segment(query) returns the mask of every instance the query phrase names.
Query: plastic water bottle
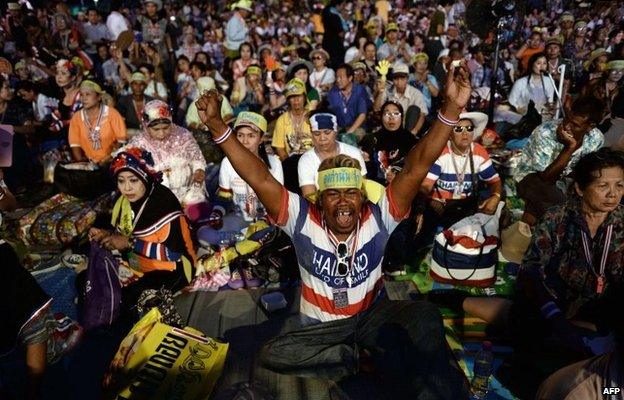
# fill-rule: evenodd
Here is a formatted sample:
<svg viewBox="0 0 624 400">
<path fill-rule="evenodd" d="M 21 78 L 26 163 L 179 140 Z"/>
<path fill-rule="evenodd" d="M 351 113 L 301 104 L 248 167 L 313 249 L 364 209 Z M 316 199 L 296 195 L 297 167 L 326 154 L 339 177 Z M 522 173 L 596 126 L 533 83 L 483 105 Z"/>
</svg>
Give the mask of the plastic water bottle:
<svg viewBox="0 0 624 400">
<path fill-rule="evenodd" d="M 489 379 L 492 373 L 493 356 L 492 349 L 492 343 L 488 341 L 484 341 L 482 345 L 482 349 L 478 352 L 474 360 L 473 377 L 471 384 L 471 399 L 476 400 L 480 400 L 485 399 L 489 389 Z"/>
</svg>

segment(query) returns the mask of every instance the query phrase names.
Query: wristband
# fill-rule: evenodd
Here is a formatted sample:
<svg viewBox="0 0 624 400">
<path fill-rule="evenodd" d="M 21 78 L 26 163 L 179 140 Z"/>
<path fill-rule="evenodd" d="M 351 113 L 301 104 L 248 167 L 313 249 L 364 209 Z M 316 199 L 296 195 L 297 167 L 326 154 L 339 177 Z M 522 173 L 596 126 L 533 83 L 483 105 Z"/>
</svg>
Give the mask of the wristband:
<svg viewBox="0 0 624 400">
<path fill-rule="evenodd" d="M 213 140 L 215 144 L 220 144 L 227 140 L 232 133 L 232 129 L 228 127 L 228 129 L 218 138 Z"/>
<path fill-rule="evenodd" d="M 546 303 L 540 308 L 541 315 L 542 314 L 545 319 L 549 319 L 558 314 L 561 314 L 561 310 L 559 308 L 553 301 L 550 301 Z"/>
<path fill-rule="evenodd" d="M 455 126 L 459 121 L 459 119 L 455 120 L 452 120 L 444 116 L 441 111 L 438 111 L 437 115 L 438 119 L 439 120 L 444 124 L 448 126 Z"/>
</svg>

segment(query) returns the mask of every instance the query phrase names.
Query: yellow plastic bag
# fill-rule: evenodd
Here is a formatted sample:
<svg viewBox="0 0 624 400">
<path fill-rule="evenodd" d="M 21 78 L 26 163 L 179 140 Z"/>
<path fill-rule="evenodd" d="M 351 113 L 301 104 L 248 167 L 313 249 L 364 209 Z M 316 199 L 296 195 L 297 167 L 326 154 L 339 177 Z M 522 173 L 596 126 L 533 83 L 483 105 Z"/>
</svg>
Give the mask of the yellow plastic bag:
<svg viewBox="0 0 624 400">
<path fill-rule="evenodd" d="M 183 329 L 175 328 L 160 322 L 161 314 L 157 308 L 152 308 L 133 328 L 123 341 L 111 363 L 110 368 L 104 379 L 104 384 L 107 394 L 106 398 L 119 400 L 142 399 L 156 400 L 160 399 L 201 400 L 208 398 L 223 369 L 228 349 L 228 344 L 218 342 L 213 339 L 205 337 L 201 332 L 189 327 Z"/>
</svg>

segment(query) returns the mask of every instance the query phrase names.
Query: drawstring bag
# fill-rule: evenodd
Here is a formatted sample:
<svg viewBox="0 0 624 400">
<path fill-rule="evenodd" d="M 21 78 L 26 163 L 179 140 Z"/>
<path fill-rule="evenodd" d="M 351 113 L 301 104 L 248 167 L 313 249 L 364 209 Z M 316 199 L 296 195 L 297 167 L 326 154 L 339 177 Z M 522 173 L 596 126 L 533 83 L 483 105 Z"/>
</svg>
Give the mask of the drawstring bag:
<svg viewBox="0 0 624 400">
<path fill-rule="evenodd" d="M 82 316 L 82 326 L 87 330 L 106 325 L 111 325 L 116 319 L 120 312 L 121 298 L 121 286 L 118 274 L 119 262 L 110 251 L 102 247 L 97 243 L 91 241 L 91 248 L 87 270 L 87 280 L 85 288 L 85 303 Z"/>
<path fill-rule="evenodd" d="M 486 287 L 493 285 L 496 279 L 495 270 L 498 260 L 499 232 L 499 221 L 504 202 L 500 202 L 495 215 L 489 215 L 482 213 L 477 213 L 463 219 L 436 235 L 433 248 L 430 276 L 437 282 L 463 286 Z"/>
</svg>

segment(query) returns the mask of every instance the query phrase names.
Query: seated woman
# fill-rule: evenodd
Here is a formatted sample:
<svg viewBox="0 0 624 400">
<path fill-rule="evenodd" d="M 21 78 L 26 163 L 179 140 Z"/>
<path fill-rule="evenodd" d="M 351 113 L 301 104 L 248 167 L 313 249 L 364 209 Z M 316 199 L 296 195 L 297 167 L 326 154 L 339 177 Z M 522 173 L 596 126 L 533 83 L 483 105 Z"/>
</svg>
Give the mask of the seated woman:
<svg viewBox="0 0 624 400">
<path fill-rule="evenodd" d="M 104 165 L 110 162 L 112 153 L 122 144 L 126 142 L 127 136 L 125 122 L 117 110 L 102 103 L 103 90 L 99 84 L 90 80 L 84 80 L 80 86 L 80 97 L 83 107 L 80 111 L 75 113 L 70 121 L 68 142 L 71 148 L 72 158 L 74 162 L 89 161 L 97 164 Z"/>
<path fill-rule="evenodd" d="M 555 98 L 555 87 L 552 80 L 545 77 L 542 72 L 546 71 L 547 64 L 546 55 L 542 52 L 533 55 L 529 60 L 529 67 L 527 75 L 520 78 L 515 82 L 509 95 L 508 102 L 514 109 L 502 105 L 497 107 L 494 122 L 505 121 L 511 124 L 517 124 L 527 112 L 531 101 L 534 103 L 536 111 L 541 115 L 544 121 L 552 119 L 556 107 Z"/>
<path fill-rule="evenodd" d="M 621 296 L 624 282 L 622 272 L 624 261 L 622 253 L 624 225 L 624 210 L 620 205 L 624 191 L 624 153 L 607 148 L 603 148 L 581 158 L 573 170 L 575 196 L 563 205 L 551 208 L 544 216 L 535 231 L 519 272 L 515 300 L 509 317 L 510 329 L 522 343 L 533 348 L 547 343 L 548 347 L 563 348 L 570 355 L 574 354 L 580 359 L 588 354 L 591 339 L 609 334 L 621 311 L 622 303 L 617 300 Z"/>
<path fill-rule="evenodd" d="M 285 186 L 290 190 L 294 192 L 298 192 L 299 186 L 297 175 L 297 164 L 302 154 L 313 147 L 310 125 L 306 114 L 307 110 L 306 105 L 306 91 L 305 84 L 296 78 L 287 83 L 285 90 L 285 94 L 288 104 L 288 111 L 282 114 L 276 121 L 272 138 L 272 145 L 277 155 L 283 163 L 282 167 L 285 172 Z"/>
<path fill-rule="evenodd" d="M 299 184 L 303 196 L 309 196 L 317 192 L 318 168 L 321 164 L 323 160 L 335 157 L 339 154 L 347 155 L 357 160 L 361 166 L 362 175 L 365 177 L 367 172 L 361 150 L 354 146 L 337 141 L 338 128 L 336 116 L 328 113 L 318 113 L 311 116 L 309 120 L 312 128 L 312 140 L 314 147 L 303 154 L 298 162 L 298 172 Z"/>
<path fill-rule="evenodd" d="M 459 122 L 454 127 L 447 145 L 431 168 L 421 186 L 420 194 L 427 197 L 427 209 L 425 216 L 423 229 L 425 233 L 439 225 L 446 228 L 465 217 L 478 212 L 489 214 L 495 214 L 501 197 L 502 189 L 501 179 L 495 170 L 485 148 L 473 141 L 474 131 L 482 131 L 487 121 L 481 113 L 461 113 Z M 478 180 L 486 182 L 490 190 L 489 198 L 479 203 Z"/>
<path fill-rule="evenodd" d="M 232 67 L 233 79 L 234 81 L 241 77 L 243 77 L 247 68 L 251 65 L 258 65 L 258 60 L 252 56 L 254 56 L 254 50 L 250 42 L 243 42 L 239 47 L 240 58 L 237 59 L 233 62 Z"/>
<path fill-rule="evenodd" d="M 111 223 L 113 230 L 93 228 L 89 231 L 89 239 L 98 242 L 104 247 L 111 250 L 118 250 L 127 257 L 130 267 L 144 274 L 139 280 L 125 288 L 122 294 L 122 301 L 126 304 L 121 308 L 128 309 L 134 306 L 142 292 L 147 289 L 158 289 L 163 287 L 174 292 L 182 288 L 191 280 L 193 267 L 196 258 L 187 221 L 178 200 L 170 190 L 161 184 L 161 174 L 154 169 L 154 162 L 149 152 L 138 148 L 128 148 L 116 155 L 109 167 L 120 195 L 113 208 Z"/>
<path fill-rule="evenodd" d="M 239 234 L 257 220 L 264 220 L 266 213 L 253 190 L 237 173 L 233 168 L 229 159 L 224 158 L 221 165 L 219 176 L 219 187 L 218 196 L 221 201 L 216 201 L 211 215 L 209 224 L 199 229 L 197 234 L 199 242 L 205 245 L 230 245 L 235 242 Z M 249 112 L 241 112 L 234 125 L 234 133 L 243 146 L 266 164 L 274 178 L 281 183 L 284 179 L 282 168 L 278 158 L 274 155 L 268 156 L 263 146 L 261 146 L 262 136 L 266 133 L 267 125 L 265 118 L 258 114 Z M 258 282 L 251 274 L 251 269 L 245 268 L 241 271 L 233 271 L 230 286 L 237 289 L 245 285 L 242 279 L 243 275 L 248 286 L 257 286 Z M 227 208 L 234 208 L 229 213 Z"/>
<path fill-rule="evenodd" d="M 193 185 L 204 186 L 206 163 L 199 147 L 191 132 L 173 123 L 171 113 L 168 104 L 160 100 L 152 100 L 144 106 L 142 116 L 143 131 L 129 142 L 128 147 L 137 147 L 149 151 L 152 155 L 155 163 L 154 168 L 163 174 L 162 184 L 173 192 L 181 203 Z"/>
<path fill-rule="evenodd" d="M 243 111 L 260 112 L 265 104 L 265 99 L 263 86 L 261 80 L 262 72 L 259 66 L 251 65 L 246 69 L 245 76 L 237 79 L 234 84 L 230 99 L 231 104 L 234 108 L 234 115 L 237 116 L 239 112 Z"/>
<path fill-rule="evenodd" d="M 391 101 L 387 101 L 381 106 L 382 125 L 380 129 L 373 135 L 364 138 L 363 149 L 368 155 L 369 159 L 368 166 L 375 168 L 369 170 L 369 176 L 373 179 L 389 183 L 397 172 L 401 170 L 405 157 L 417 141 L 413 134 L 403 127 L 403 122 L 404 110 L 399 103 Z"/>
<path fill-rule="evenodd" d="M 318 91 L 310 85 L 309 77 L 313 67 L 308 61 L 301 60 L 289 65 L 287 71 L 287 78 L 289 82 L 293 79 L 296 78 L 305 83 L 306 89 L 307 107 L 310 112 L 317 108 L 320 98 Z"/>
</svg>

